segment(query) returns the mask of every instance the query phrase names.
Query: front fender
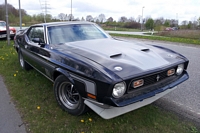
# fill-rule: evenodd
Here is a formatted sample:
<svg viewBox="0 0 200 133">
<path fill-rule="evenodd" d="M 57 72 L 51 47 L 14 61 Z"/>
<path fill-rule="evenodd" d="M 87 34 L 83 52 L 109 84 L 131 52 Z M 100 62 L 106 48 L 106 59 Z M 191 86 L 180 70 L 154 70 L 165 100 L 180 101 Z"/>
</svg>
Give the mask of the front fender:
<svg viewBox="0 0 200 133">
<path fill-rule="evenodd" d="M 74 80 L 73 80 L 68 71 L 61 68 L 56 68 L 55 72 L 54 73 L 54 77 L 53 75 L 54 79 L 54 82 L 56 78 L 61 74 L 67 77 L 72 84 L 75 84 Z"/>
</svg>

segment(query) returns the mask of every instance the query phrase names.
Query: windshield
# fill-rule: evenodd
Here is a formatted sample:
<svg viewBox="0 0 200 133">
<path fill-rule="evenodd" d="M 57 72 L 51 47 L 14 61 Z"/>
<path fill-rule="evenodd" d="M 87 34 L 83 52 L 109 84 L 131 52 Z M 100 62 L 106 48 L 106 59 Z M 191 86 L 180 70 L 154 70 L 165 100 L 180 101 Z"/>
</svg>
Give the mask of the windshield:
<svg viewBox="0 0 200 133">
<path fill-rule="evenodd" d="M 0 22 L 0 26 L 4 26 L 2 27 L 6 26 L 6 23 L 5 22 Z"/>
<path fill-rule="evenodd" d="M 62 43 L 78 41 L 87 40 L 98 39 L 107 38 L 107 35 L 93 24 L 72 24 L 68 25 L 63 25 L 48 27 L 48 31 L 49 39 L 50 44 L 58 44 Z"/>
</svg>

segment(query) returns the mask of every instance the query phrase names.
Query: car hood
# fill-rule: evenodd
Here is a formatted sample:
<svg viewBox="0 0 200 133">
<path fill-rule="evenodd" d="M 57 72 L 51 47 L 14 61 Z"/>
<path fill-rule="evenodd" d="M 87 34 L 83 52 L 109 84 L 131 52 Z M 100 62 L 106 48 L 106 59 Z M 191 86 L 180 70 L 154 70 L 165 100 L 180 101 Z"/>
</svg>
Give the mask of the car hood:
<svg viewBox="0 0 200 133">
<path fill-rule="evenodd" d="M 0 31 L 5 31 L 6 30 L 6 26 L 0 26 Z M 9 30 L 15 31 L 15 28 L 13 27 L 9 27 Z"/>
<path fill-rule="evenodd" d="M 0 26 L 0 31 L 5 31 L 6 29 L 6 27 L 2 26 Z"/>
<path fill-rule="evenodd" d="M 122 78 L 124 78 L 141 73 L 145 71 L 149 71 L 155 69 L 162 68 L 182 60 L 182 56 L 174 52 L 164 48 L 160 48 L 149 45 L 145 45 L 141 43 L 135 42 L 127 42 L 125 41 L 112 39 L 108 38 L 109 39 L 100 39 L 75 42 L 67 43 L 61 46 L 63 50 L 69 50 L 70 48 L 70 51 L 77 54 L 89 59 L 105 67 L 116 74 Z"/>
</svg>

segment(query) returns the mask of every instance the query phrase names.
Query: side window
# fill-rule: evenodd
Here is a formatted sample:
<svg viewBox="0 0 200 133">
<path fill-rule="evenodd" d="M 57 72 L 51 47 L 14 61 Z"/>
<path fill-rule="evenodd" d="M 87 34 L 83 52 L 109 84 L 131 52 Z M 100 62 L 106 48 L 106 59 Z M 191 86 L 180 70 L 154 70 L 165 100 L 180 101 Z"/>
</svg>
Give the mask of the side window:
<svg viewBox="0 0 200 133">
<path fill-rule="evenodd" d="M 30 41 L 32 41 L 33 38 L 39 38 L 43 40 L 44 42 L 44 31 L 43 27 L 32 27 L 28 33 L 28 35 L 27 35 Z"/>
</svg>

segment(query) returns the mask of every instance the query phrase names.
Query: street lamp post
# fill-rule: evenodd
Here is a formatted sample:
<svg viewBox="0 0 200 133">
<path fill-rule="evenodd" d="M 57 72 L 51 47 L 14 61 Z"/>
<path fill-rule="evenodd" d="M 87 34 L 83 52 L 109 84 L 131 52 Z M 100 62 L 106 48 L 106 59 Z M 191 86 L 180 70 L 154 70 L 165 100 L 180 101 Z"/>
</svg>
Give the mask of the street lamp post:
<svg viewBox="0 0 200 133">
<path fill-rule="evenodd" d="M 21 12 L 21 7 L 20 0 L 19 1 L 19 13 L 20 25 L 20 29 L 22 29 L 22 25 Z"/>
<path fill-rule="evenodd" d="M 6 16 L 6 24 L 7 38 L 7 44 L 10 45 L 10 32 L 9 28 L 8 15 L 8 11 L 7 4 L 7 0 L 5 0 L 5 4 Z"/>
<path fill-rule="evenodd" d="M 72 22 L 72 0 L 71 1 L 71 15 L 70 19 Z"/>
<path fill-rule="evenodd" d="M 145 7 L 142 7 L 142 18 L 141 27 L 141 31 L 143 31 L 143 8 Z"/>
</svg>

